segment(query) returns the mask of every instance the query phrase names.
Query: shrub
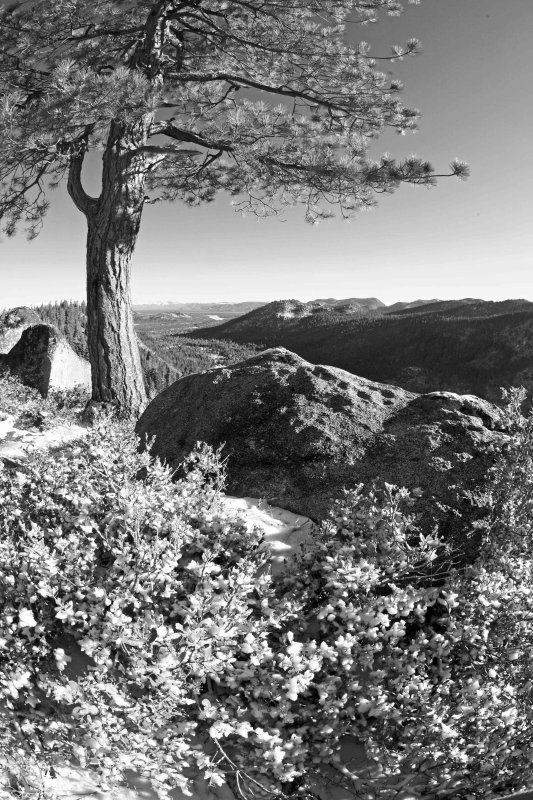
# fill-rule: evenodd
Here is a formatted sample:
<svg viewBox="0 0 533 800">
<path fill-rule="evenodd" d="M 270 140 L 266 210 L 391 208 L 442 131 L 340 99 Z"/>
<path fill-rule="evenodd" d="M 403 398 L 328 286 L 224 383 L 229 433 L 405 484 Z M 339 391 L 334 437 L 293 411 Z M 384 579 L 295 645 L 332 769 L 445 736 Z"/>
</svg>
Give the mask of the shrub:
<svg viewBox="0 0 533 800">
<path fill-rule="evenodd" d="M 89 398 L 89 391 L 82 387 L 69 390 L 51 390 L 47 398 L 43 398 L 38 390 L 24 385 L 18 377 L 6 372 L 0 375 L 0 415 L 5 417 L 9 415 L 14 417 L 17 425 L 28 427 L 36 427 L 44 429 L 59 423 L 74 422 Z"/>
<path fill-rule="evenodd" d="M 207 723 L 201 723 L 197 709 L 213 682 L 230 669 L 240 642 L 253 631 L 259 641 L 270 623 L 258 597 L 270 577 L 255 575 L 267 560 L 259 536 L 226 519 L 217 508 L 221 467 L 218 458 L 204 447 L 191 456 L 186 477 L 173 485 L 170 471 L 136 450 L 136 440 L 127 427 L 105 423 L 95 428 L 83 443 L 52 458 L 36 455 L 28 464 L 28 472 L 15 478 L 0 471 L 1 646 L 0 683 L 3 751 L 17 758 L 29 749 L 37 762 L 50 768 L 67 758 L 96 769 L 106 783 L 118 779 L 128 767 L 147 775 L 162 793 L 171 786 L 187 786 L 186 770 L 195 764 L 210 778 L 217 779 L 215 763 L 206 752 L 195 749 Z"/>
<path fill-rule="evenodd" d="M 281 713 L 306 734 L 307 747 L 314 751 L 317 766 L 327 754 L 339 770 L 334 780 L 356 797 L 395 798 L 400 785 L 418 790 L 417 797 L 478 798 L 526 786 L 533 753 L 533 666 L 533 563 L 530 556 L 509 556 L 510 540 L 516 536 L 521 553 L 523 531 L 506 528 L 498 547 L 489 530 L 479 561 L 460 572 L 452 570 L 444 579 L 430 576 L 439 544 L 424 539 L 414 540 L 403 512 L 396 512 L 394 494 L 377 503 L 348 495 L 335 520 L 294 568 L 289 579 L 295 598 L 302 598 L 298 617 L 300 630 L 312 630 L 321 655 L 320 664 L 309 663 L 310 642 L 300 637 L 299 657 L 307 675 L 306 685 Z M 367 763 L 352 772 L 337 759 L 345 735 L 365 745 Z"/>
<path fill-rule="evenodd" d="M 401 785 L 414 787 L 423 797 L 480 798 L 526 787 L 533 760 L 533 558 L 531 550 L 533 499 L 533 416 L 521 414 L 524 391 L 507 393 L 507 439 L 502 445 L 483 499 L 488 511 L 479 558 L 465 569 L 438 573 L 440 543 L 417 535 L 414 519 L 409 518 L 406 493 L 391 487 L 365 497 L 359 490 L 348 493 L 311 547 L 302 555 L 285 580 L 297 609 L 298 669 L 307 679 L 272 722 L 278 727 L 283 717 L 302 733 L 318 767 L 325 753 L 338 768 L 335 780 L 357 797 L 394 798 Z M 350 773 L 337 759 L 345 734 L 364 744 L 368 762 Z M 319 662 L 310 651 L 314 646 L 309 631 L 320 650 Z"/>
<path fill-rule="evenodd" d="M 0 374 L 0 413 L 5 415 L 20 414 L 30 409 L 36 413 L 42 411 L 43 399 L 37 390 L 24 386 L 19 379 L 6 372 Z"/>
<path fill-rule="evenodd" d="M 533 565 L 529 545 L 533 476 L 533 419 L 521 416 L 519 395 L 512 395 L 508 413 L 509 433 L 483 501 L 490 514 L 479 559 L 463 570 L 441 569 L 443 545 L 436 536 L 424 537 L 416 527 L 408 491 L 387 485 L 364 492 L 360 486 L 344 494 L 316 537 L 281 576 L 272 578 L 262 536 L 225 516 L 220 500 L 224 469 L 219 455 L 202 446 L 190 458 L 183 478 L 173 483 L 171 472 L 145 453 L 139 453 L 130 428 L 102 421 L 80 445 L 53 456 L 35 455 L 24 475 L 0 472 L 0 646 L 1 743 L 4 754 L 45 771 L 66 760 L 95 769 L 105 785 L 120 781 L 127 768 L 144 774 L 162 795 L 177 786 L 187 793 L 189 780 L 199 775 L 215 786 L 227 781 L 236 792 L 247 795 L 315 798 L 329 781 L 354 798 L 398 799 L 402 790 L 426 798 L 482 798 L 525 786 L 533 759 Z M 346 759 L 346 750 L 359 748 L 360 762 L 355 766 Z"/>
</svg>

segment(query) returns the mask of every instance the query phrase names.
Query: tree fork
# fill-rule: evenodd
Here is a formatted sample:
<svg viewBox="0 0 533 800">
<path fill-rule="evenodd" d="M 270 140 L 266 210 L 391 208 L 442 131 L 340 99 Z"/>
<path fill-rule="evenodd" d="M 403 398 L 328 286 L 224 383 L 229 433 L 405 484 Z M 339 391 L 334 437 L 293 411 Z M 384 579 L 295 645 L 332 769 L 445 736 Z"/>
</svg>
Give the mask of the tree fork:
<svg viewBox="0 0 533 800">
<path fill-rule="evenodd" d="M 112 123 L 102 164 L 102 190 L 98 199 L 92 198 L 85 193 L 81 181 L 81 174 L 84 152 L 80 151 L 72 157 L 69 174 L 69 192 L 77 206 L 86 216 L 88 228 L 87 241 L 87 326 L 88 346 L 92 375 L 92 400 L 99 403 L 113 404 L 120 415 L 137 417 L 147 403 L 136 334 L 134 329 L 131 299 L 131 260 L 139 229 L 145 196 L 144 187 L 148 161 L 146 156 L 138 152 L 138 148 L 145 140 L 151 119 L 146 118 L 134 125 L 116 122 Z"/>
</svg>

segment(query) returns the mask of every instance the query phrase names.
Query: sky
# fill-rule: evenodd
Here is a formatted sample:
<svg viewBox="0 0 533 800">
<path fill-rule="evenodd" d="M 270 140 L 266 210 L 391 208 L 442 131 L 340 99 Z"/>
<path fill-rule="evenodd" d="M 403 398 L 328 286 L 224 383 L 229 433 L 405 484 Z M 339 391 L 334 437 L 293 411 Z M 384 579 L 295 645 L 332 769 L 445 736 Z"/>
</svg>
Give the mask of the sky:
<svg viewBox="0 0 533 800">
<path fill-rule="evenodd" d="M 401 300 L 472 297 L 494 300 L 513 297 L 533 300 L 533 159 L 530 146 L 533 118 L 532 88 L 533 82 L 533 0 L 422 0 L 419 6 L 408 5 L 402 18 L 383 17 L 378 26 L 356 27 L 357 38 L 371 42 L 373 55 L 388 55 L 391 46 L 414 36 L 422 40 L 423 54 L 400 62 L 393 70 L 405 83 L 404 103 L 422 110 L 419 134 L 401 137 L 389 132 L 377 144 L 376 154 L 387 151 L 399 157 L 414 153 L 429 159 L 438 172 L 446 172 L 453 157 L 468 161 L 472 171 L 468 182 L 444 178 L 435 189 L 406 186 L 381 199 L 379 206 L 348 224 L 337 219 L 314 226 L 305 223 L 303 208 L 288 209 L 282 216 L 262 221 L 237 214 L 225 195 L 205 207 L 190 209 L 179 203 L 146 206 L 133 264 L 133 303 L 234 301 L 296 298 L 304 301 L 322 297 L 378 297 L 387 304 Z M 51 194 L 52 205 L 39 238 L 29 243 L 22 235 L 0 242 L 0 308 L 65 299 L 84 298 L 85 222 L 62 188 Z"/>
</svg>

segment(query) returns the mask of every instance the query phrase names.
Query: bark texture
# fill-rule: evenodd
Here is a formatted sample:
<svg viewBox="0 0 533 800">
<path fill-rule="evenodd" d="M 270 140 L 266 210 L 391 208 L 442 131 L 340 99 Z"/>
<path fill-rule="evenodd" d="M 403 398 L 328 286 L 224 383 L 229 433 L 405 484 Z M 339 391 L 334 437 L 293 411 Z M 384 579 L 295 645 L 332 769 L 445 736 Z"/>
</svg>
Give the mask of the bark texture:
<svg viewBox="0 0 533 800">
<path fill-rule="evenodd" d="M 92 401 L 113 404 L 121 415 L 137 417 L 147 403 L 131 304 L 131 260 L 139 230 L 145 195 L 144 188 L 147 165 L 145 156 L 139 149 L 145 141 L 150 120 L 145 119 L 135 125 L 112 123 L 102 166 L 102 191 L 98 199 L 87 197 L 81 185 L 81 157 L 73 159 L 69 185 L 71 196 L 87 217 L 88 226 L 87 247 L 87 286 L 88 346 L 92 372 Z"/>
</svg>

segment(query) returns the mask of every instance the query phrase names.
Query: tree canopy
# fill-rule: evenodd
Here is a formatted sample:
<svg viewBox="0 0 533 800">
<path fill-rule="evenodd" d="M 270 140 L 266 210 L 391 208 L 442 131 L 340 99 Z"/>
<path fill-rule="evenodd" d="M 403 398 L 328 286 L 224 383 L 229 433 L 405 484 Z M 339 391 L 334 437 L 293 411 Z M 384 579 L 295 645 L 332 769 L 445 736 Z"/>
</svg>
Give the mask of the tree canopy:
<svg viewBox="0 0 533 800">
<path fill-rule="evenodd" d="M 378 162 L 368 158 L 369 143 L 388 126 L 402 132 L 415 129 L 419 113 L 401 104 L 401 83 L 379 69 L 367 44 L 349 45 L 344 34 L 348 22 L 364 25 L 376 21 L 378 11 L 399 15 L 402 6 L 395 0 L 312 0 L 228 2 L 167 0 L 127 2 L 63 0 L 18 3 L 2 11 L 0 41 L 0 84 L 4 95 L 0 125 L 2 191 L 0 209 L 8 234 L 22 221 L 33 235 L 38 230 L 47 205 L 47 184 L 57 184 L 71 166 L 70 193 L 84 210 L 91 202 L 78 181 L 81 157 L 88 149 L 105 147 L 111 122 L 127 129 L 147 126 L 137 143 L 131 135 L 129 145 L 145 156 L 146 200 L 180 198 L 192 204 L 211 199 L 219 188 L 241 197 L 241 206 L 264 216 L 286 203 L 304 202 L 309 220 L 320 218 L 334 204 L 346 215 L 374 201 L 375 193 L 394 189 L 401 182 L 429 183 L 435 179 L 430 164 L 414 157 L 400 163 L 384 155 Z M 417 53 L 420 44 L 413 39 L 403 47 L 395 47 L 384 63 Z M 463 176 L 464 165 L 455 163 L 451 171 Z"/>
</svg>

